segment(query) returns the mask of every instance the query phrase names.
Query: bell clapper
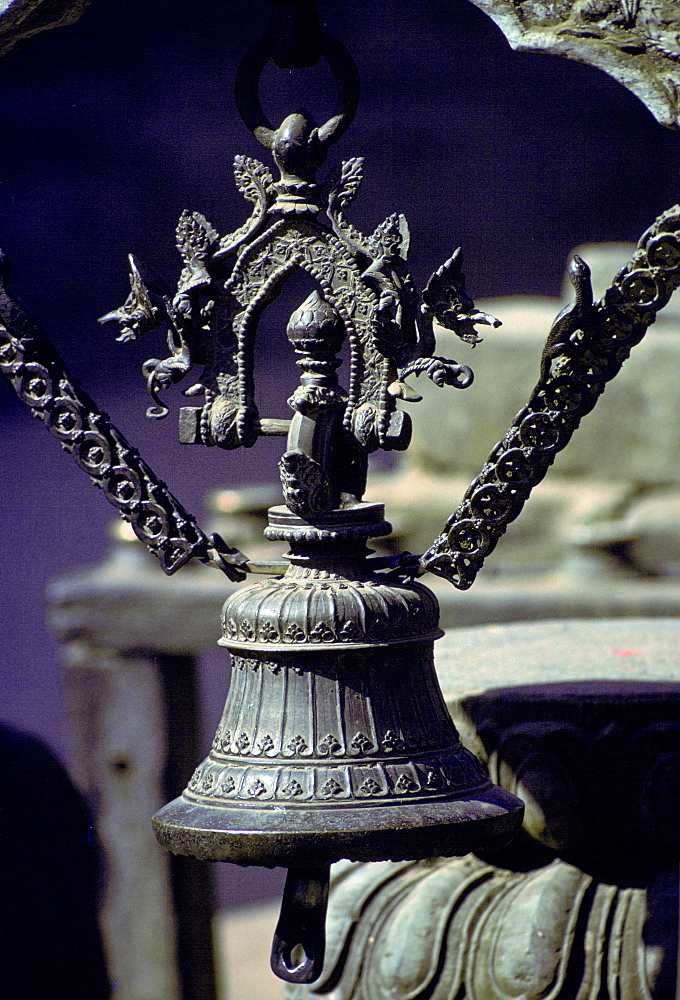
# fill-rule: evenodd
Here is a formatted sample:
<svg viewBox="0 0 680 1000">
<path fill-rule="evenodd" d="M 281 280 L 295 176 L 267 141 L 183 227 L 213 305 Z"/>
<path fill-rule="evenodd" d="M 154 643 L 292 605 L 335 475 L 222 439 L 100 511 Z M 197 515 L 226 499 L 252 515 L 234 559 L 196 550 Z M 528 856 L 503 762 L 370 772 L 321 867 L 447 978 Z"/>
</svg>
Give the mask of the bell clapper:
<svg viewBox="0 0 680 1000">
<path fill-rule="evenodd" d="M 271 968 L 275 975 L 284 980 L 294 983 L 310 983 L 318 979 L 322 972 L 325 952 L 325 923 L 329 889 L 330 865 L 319 867 L 297 867 L 288 869 L 279 918 L 274 934 L 271 955 Z"/>
</svg>

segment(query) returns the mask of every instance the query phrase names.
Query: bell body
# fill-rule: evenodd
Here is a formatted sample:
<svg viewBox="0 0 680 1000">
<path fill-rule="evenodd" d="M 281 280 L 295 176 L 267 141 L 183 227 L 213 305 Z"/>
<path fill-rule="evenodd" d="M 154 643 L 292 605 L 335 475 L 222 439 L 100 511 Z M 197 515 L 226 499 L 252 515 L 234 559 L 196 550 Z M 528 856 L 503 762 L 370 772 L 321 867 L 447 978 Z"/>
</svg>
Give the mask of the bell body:
<svg viewBox="0 0 680 1000">
<path fill-rule="evenodd" d="M 365 539 L 389 531 L 380 505 L 363 505 L 329 513 L 308 523 L 285 508 L 272 509 L 267 536 L 291 542 L 291 564 L 285 576 L 239 590 L 224 604 L 222 645 L 231 651 L 233 665 L 231 686 L 211 751 L 197 769 L 183 794 L 153 817 L 159 842 L 176 852 L 204 859 L 270 866 L 325 865 L 343 857 L 355 860 L 417 859 L 500 845 L 511 837 L 521 821 L 522 808 L 517 798 L 491 784 L 481 762 L 461 744 L 440 692 L 433 663 L 433 642 L 439 635 L 437 598 L 422 584 L 388 579 L 369 569 Z"/>
</svg>

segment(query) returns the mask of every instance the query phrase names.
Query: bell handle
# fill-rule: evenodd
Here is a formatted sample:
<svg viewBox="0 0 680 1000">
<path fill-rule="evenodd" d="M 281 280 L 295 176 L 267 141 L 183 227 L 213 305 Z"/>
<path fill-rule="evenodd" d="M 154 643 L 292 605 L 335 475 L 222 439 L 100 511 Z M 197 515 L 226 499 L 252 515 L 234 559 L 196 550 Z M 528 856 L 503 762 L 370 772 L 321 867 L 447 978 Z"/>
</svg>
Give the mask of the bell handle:
<svg viewBox="0 0 680 1000">
<path fill-rule="evenodd" d="M 120 514 L 132 527 L 136 535 L 158 559 L 164 572 L 169 576 L 194 557 L 218 567 L 232 580 L 244 579 L 247 556 L 226 544 L 216 533 L 207 538 L 196 522 L 110 420 L 71 376 L 65 364 L 43 331 L 22 305 L 8 293 L 5 287 L 9 268 L 6 256 L 0 250 L 0 370 L 7 378 L 20 398 L 45 425 Z"/>
<path fill-rule="evenodd" d="M 659 216 L 641 238 L 632 259 L 620 270 L 600 301 L 593 304 L 589 268 L 576 256 L 569 271 L 576 293 L 575 302 L 559 314 L 550 331 L 541 361 L 541 376 L 528 402 L 491 454 L 478 477 L 470 485 L 461 503 L 431 547 L 420 558 L 420 572 L 429 571 L 446 578 L 458 589 L 467 590 L 510 523 L 517 517 L 534 487 L 544 479 L 557 454 L 565 447 L 584 416 L 592 410 L 608 382 L 617 375 L 633 346 L 640 342 L 660 311 L 680 284 L 680 206 L 676 205 Z"/>
<path fill-rule="evenodd" d="M 310 983 L 316 981 L 322 973 L 325 954 L 325 923 L 329 889 L 330 865 L 319 867 L 299 867 L 289 868 L 283 894 L 279 919 L 274 933 L 270 962 L 272 970 L 277 977 L 290 983 Z"/>
</svg>

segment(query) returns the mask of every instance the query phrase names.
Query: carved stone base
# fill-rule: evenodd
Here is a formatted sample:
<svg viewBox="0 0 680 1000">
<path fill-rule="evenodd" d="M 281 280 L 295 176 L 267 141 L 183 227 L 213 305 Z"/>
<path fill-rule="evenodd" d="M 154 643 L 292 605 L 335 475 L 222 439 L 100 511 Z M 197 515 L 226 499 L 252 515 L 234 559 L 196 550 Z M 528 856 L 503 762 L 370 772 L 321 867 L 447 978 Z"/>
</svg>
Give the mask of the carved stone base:
<svg viewBox="0 0 680 1000">
<path fill-rule="evenodd" d="M 435 1000 L 532 1000 L 560 998 L 638 1000 L 674 997 L 674 957 L 677 938 L 677 878 L 674 870 L 649 889 L 615 887 L 598 881 L 561 860 L 526 873 L 497 868 L 472 855 L 462 858 L 413 863 L 362 865 L 342 863 L 336 867 L 328 923 L 328 954 L 323 976 L 313 988 L 287 988 L 287 998 L 315 995 L 341 1000 L 385 1000 L 427 998 Z"/>
<path fill-rule="evenodd" d="M 437 663 L 444 694 L 463 741 L 489 763 L 493 780 L 525 801 L 524 831 L 505 852 L 446 860 L 337 866 L 330 897 L 327 963 L 313 990 L 291 990 L 287 995 L 298 1000 L 311 994 L 336 1000 L 654 1000 L 676 1000 L 680 771 L 680 686 L 677 682 L 680 644 L 679 619 L 630 619 L 623 621 L 568 621 L 450 631 L 439 644 Z"/>
</svg>

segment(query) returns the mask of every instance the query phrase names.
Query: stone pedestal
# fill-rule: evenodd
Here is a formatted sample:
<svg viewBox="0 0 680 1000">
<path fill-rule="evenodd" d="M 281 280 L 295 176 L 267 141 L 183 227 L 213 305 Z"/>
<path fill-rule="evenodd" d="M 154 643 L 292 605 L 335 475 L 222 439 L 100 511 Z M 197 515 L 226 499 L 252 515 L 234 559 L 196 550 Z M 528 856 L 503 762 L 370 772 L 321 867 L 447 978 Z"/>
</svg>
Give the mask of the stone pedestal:
<svg viewBox="0 0 680 1000">
<path fill-rule="evenodd" d="M 288 995 L 389 1000 L 418 997 L 493 1000 L 556 998 L 636 1000 L 672 1000 L 676 995 L 680 773 L 680 620 L 571 621 L 451 631 L 439 644 L 438 669 L 447 701 L 464 740 L 487 760 L 493 778 L 526 801 L 524 834 L 501 854 L 412 863 L 337 866 L 329 913 L 329 948 L 324 975 L 314 987 L 290 989 Z"/>
</svg>

